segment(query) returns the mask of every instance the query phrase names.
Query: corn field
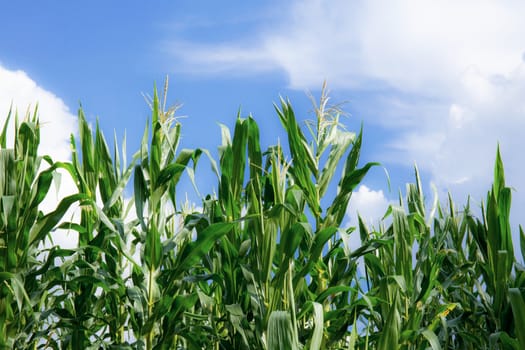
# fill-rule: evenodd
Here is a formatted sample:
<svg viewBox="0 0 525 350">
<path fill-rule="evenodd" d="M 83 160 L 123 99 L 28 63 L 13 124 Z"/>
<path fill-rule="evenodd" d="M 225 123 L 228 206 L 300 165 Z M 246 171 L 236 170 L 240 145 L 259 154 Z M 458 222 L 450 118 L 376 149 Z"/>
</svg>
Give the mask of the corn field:
<svg viewBox="0 0 525 350">
<path fill-rule="evenodd" d="M 303 125 L 295 115 L 291 102 L 283 98 L 274 108 L 288 139 L 262 150 L 258 125 L 253 117 L 237 118 L 232 132 L 223 126 L 218 160 L 206 149 L 187 149 L 180 146 L 181 125 L 171 109 L 165 109 L 166 98 L 155 91 L 150 102 L 151 115 L 139 150 L 128 158 L 125 142 L 115 142 L 111 150 L 98 124 L 93 132 L 81 109 L 78 114 L 78 137 L 71 137 L 72 161 L 58 162 L 38 152 L 40 127 L 37 112 L 22 119 L 10 112 L 0 134 L 0 349 L 369 349 L 525 349 L 525 234 L 520 227 L 520 251 L 514 251 L 510 223 L 511 189 L 505 185 L 503 163 L 497 150 L 493 182 L 477 218 L 468 203 L 458 208 L 450 197 L 443 202 L 424 194 L 417 168 L 413 184 L 409 184 L 396 205 L 389 206 L 378 228 L 372 228 L 360 217 L 358 227 L 343 227 L 352 193 L 376 163 L 360 164 L 363 131 L 349 132 L 340 122 L 341 109 L 330 106 L 324 91 L 315 107 L 315 119 Z M 207 158 L 216 176 L 216 193 L 205 194 L 196 206 L 181 205 L 180 181 L 182 176 L 199 177 L 201 157 Z M 45 214 L 39 207 L 52 190 L 58 170 L 68 175 L 77 188 L 74 194 L 59 199 L 55 209 Z M 50 235 L 65 233 L 79 238 L 77 248 L 67 249 L 50 243 Z M 7 132 L 14 118 L 14 142 L 8 145 Z M 348 241 L 360 240 L 360 247 L 352 250 Z M 66 214 L 74 206 L 78 215 Z"/>
</svg>

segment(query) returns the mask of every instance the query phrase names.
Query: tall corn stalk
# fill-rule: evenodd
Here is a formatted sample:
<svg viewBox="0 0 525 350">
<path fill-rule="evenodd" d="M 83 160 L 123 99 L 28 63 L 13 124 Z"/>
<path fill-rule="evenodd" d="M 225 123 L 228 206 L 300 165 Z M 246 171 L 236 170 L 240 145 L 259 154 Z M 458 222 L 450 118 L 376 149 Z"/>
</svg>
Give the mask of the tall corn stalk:
<svg viewBox="0 0 525 350">
<path fill-rule="evenodd" d="M 456 209 L 449 195 L 446 211 L 439 203 L 435 195 L 432 208 L 427 212 L 419 174 L 416 168 L 416 183 L 407 185 L 406 198 L 400 197 L 399 205 L 390 207 L 386 215 L 391 217 L 391 223 L 387 228 L 371 233 L 364 222 L 360 221 L 361 240 L 381 239 L 390 242 L 376 251 L 365 255 L 367 294 L 375 303 L 369 305 L 369 313 L 361 314 L 370 333 L 360 341 L 379 349 L 389 349 L 394 346 L 401 349 L 421 349 L 429 346 L 433 349 L 452 348 L 478 349 L 482 348 L 507 349 L 518 349 L 525 343 L 520 334 L 525 325 L 521 316 L 524 311 L 523 292 L 523 269 L 516 261 L 513 250 L 510 227 L 510 189 L 506 187 L 499 148 L 496 157 L 493 186 L 487 197 L 487 205 L 482 204 L 482 220 L 475 218 L 468 203 L 461 213 Z"/>
<path fill-rule="evenodd" d="M 0 138 L 0 271 L 0 347 L 8 349 L 24 346 L 35 348 L 40 341 L 42 322 L 41 312 L 47 308 L 47 282 L 44 274 L 49 262 L 44 263 L 45 255 L 40 254 L 39 248 L 48 235 L 57 225 L 71 204 L 82 199 L 82 196 L 74 195 L 63 198 L 55 210 L 45 215 L 39 209 L 39 205 L 46 196 L 50 188 L 55 170 L 61 164 L 55 163 L 48 157 L 39 157 L 38 150 L 40 139 L 40 127 L 36 108 L 33 116 L 27 115 L 21 124 L 15 115 L 14 147 L 7 149 L 7 132 L 11 115 L 11 110 L 4 124 Z M 40 164 L 44 158 L 47 166 Z"/>
<path fill-rule="evenodd" d="M 288 341 L 292 348 L 306 342 L 311 349 L 344 343 L 345 329 L 352 321 L 343 309 L 350 299 L 357 301 L 356 289 L 350 286 L 356 275 L 356 260 L 365 250 L 345 253 L 342 240 L 338 235 L 352 191 L 375 163 L 357 169 L 362 136 L 344 130 L 339 122 L 339 109 L 327 107 L 328 98 L 323 90 L 309 139 L 300 126 L 289 101 L 281 100 L 281 106 L 275 108 L 287 134 L 291 160 L 287 160 L 280 144 L 271 147 L 264 153 L 260 150 L 259 130 L 253 118 L 237 118 L 232 138 L 227 127 L 222 127 L 223 142 L 220 149 L 219 190 L 217 200 L 210 196 L 205 201 L 205 212 L 213 222 L 232 222 L 232 228 L 213 249 L 205 261 L 209 273 L 220 276 L 220 283 L 209 291 L 208 296 L 213 299 L 213 323 L 215 328 L 225 330 L 216 334 L 220 347 L 233 348 L 253 347 L 266 348 L 278 343 L 273 337 L 286 334 L 293 338 Z M 338 188 L 330 206 L 324 209 L 320 203 L 326 194 L 340 162 L 347 153 L 347 157 Z M 329 327 L 341 329 L 340 333 L 327 337 Z M 315 330 L 308 325 L 315 322 Z"/>
<path fill-rule="evenodd" d="M 133 329 L 140 343 L 148 350 L 153 348 L 196 347 L 204 346 L 206 339 L 194 326 L 200 316 L 194 312 L 198 299 L 198 293 L 191 275 L 198 272 L 201 259 L 214 243 L 218 239 L 229 230 L 230 224 L 210 225 L 209 220 L 201 215 L 192 216 L 177 211 L 176 200 L 176 185 L 191 161 L 194 168 L 202 150 L 178 150 L 181 126 L 174 117 L 175 110 L 166 110 L 160 104 L 156 89 L 152 101 L 151 139 L 148 146 L 149 131 L 145 131 L 140 152 L 140 163 L 134 167 L 134 194 L 136 213 L 139 224 L 135 232 L 136 242 L 141 248 L 141 266 L 134 268 L 132 274 L 133 286 L 128 292 L 134 305 L 131 310 L 131 321 Z"/>
<path fill-rule="evenodd" d="M 80 221 L 76 223 L 63 222 L 62 227 L 74 231 L 78 234 L 78 248 L 76 253 L 64 263 L 63 267 L 70 277 L 66 279 L 64 292 L 72 294 L 73 303 L 64 303 L 64 310 L 73 315 L 70 323 L 64 323 L 64 327 L 70 330 L 72 338 L 61 336 L 66 339 L 70 339 L 70 343 L 62 344 L 79 349 L 91 346 L 96 347 L 106 343 L 113 344 L 125 344 L 125 329 L 127 322 L 125 268 L 130 257 L 125 245 L 130 238 L 133 221 L 126 222 L 130 206 L 125 204 L 124 191 L 130 177 L 135 157 L 130 165 L 126 165 L 125 140 L 122 149 L 122 162 L 116 138 L 112 157 L 104 136 L 101 132 L 97 121 L 95 133 L 93 133 L 80 108 L 79 113 L 79 144 L 72 138 L 73 159 L 69 171 L 80 193 L 88 197 L 93 205 L 80 207 Z"/>
</svg>

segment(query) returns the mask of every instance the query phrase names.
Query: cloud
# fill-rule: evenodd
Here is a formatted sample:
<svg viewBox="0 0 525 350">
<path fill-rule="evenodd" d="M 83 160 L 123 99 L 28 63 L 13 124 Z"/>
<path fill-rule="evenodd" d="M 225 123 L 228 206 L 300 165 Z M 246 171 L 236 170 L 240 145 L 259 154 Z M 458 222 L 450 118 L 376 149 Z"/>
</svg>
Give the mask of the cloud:
<svg viewBox="0 0 525 350">
<path fill-rule="evenodd" d="M 381 190 L 376 191 L 369 188 L 365 185 L 360 185 L 357 191 L 353 193 L 347 211 L 347 216 L 348 220 L 344 226 L 358 226 L 358 214 L 364 219 L 366 223 L 377 227 L 377 225 L 386 212 L 388 207 L 392 202 L 386 198 L 383 191 Z"/>
<path fill-rule="evenodd" d="M 38 114 L 40 122 L 40 137 L 39 154 L 44 155 L 50 155 L 54 161 L 66 161 L 70 159 L 71 154 L 69 140 L 70 135 L 76 131 L 76 117 L 70 113 L 68 108 L 61 99 L 49 91 L 40 86 L 23 71 L 19 70 L 13 71 L 0 66 L 0 125 L 4 125 L 11 105 L 13 112 L 18 111 L 19 120 L 23 119 L 27 112 L 32 114 L 38 103 Z M 59 198 L 75 193 L 75 186 L 68 174 L 61 172 L 59 184 L 56 180 L 39 208 L 46 214 L 55 209 Z M 52 235 L 55 242 L 63 247 L 72 247 L 76 245 L 76 237 L 61 231 Z M 14 113 L 11 120 L 8 137 L 8 147 L 12 147 L 13 141 Z M 67 216 L 72 216 L 75 210 L 72 210 Z"/>
<path fill-rule="evenodd" d="M 281 25 L 272 24 L 251 37 L 219 43 L 190 43 L 174 54 L 176 61 L 183 60 L 190 72 L 213 70 L 220 73 L 255 74 L 271 70 L 284 72 L 292 89 L 317 89 L 326 78 L 332 88 L 347 91 L 370 92 L 365 103 L 375 104 L 378 116 L 370 117 L 364 122 L 377 124 L 385 129 L 384 150 L 378 157 L 383 164 L 400 163 L 411 166 L 415 161 L 428 174 L 441 191 L 451 190 L 458 201 L 464 202 L 467 192 L 479 200 L 489 188 L 496 148 L 499 141 L 507 170 L 508 183 L 516 189 L 513 217 L 525 209 L 525 164 L 522 160 L 525 140 L 522 136 L 525 125 L 525 23 L 522 19 L 525 3 L 512 0 L 505 1 L 471 0 L 460 1 L 402 0 L 390 2 L 378 1 L 307 0 L 297 1 L 282 11 Z"/>
<path fill-rule="evenodd" d="M 443 111 L 443 115 L 430 115 L 421 121 L 425 126 L 414 125 L 390 145 L 403 156 L 393 159 L 416 159 L 421 167 L 431 172 L 434 182 L 441 188 L 448 188 L 464 197 L 468 192 L 479 195 L 489 188 L 492 177 L 492 170 L 497 144 L 500 144 L 504 161 L 508 169 L 508 182 L 525 192 L 525 183 L 521 174 L 525 169 L 520 150 L 525 149 L 525 142 L 522 131 L 525 127 L 525 103 L 523 99 L 525 91 L 525 66 L 521 64 L 503 77 L 496 78 L 478 71 L 464 73 L 455 95 L 450 100 L 448 111 Z"/>
<path fill-rule="evenodd" d="M 385 3 L 381 1 L 335 1 L 309 0 L 295 2 L 291 7 L 281 12 L 284 16 L 277 26 L 273 21 L 271 28 L 262 29 L 259 35 L 252 36 L 249 41 L 241 36 L 238 42 L 233 41 L 213 44 L 177 41 L 173 47 L 172 54 L 199 69 L 213 68 L 234 71 L 246 70 L 252 72 L 262 66 L 284 70 L 288 74 L 291 86 L 301 88 L 317 88 L 325 78 L 332 86 L 353 87 L 370 86 L 379 81 L 404 90 L 415 91 L 433 89 L 438 92 L 451 83 L 450 77 L 459 75 L 472 65 L 486 72 L 501 72 L 521 58 L 524 49 L 521 38 L 525 26 L 520 16 L 525 5 L 520 3 L 480 1 L 444 1 L 440 2 L 407 0 Z"/>
<path fill-rule="evenodd" d="M 364 185 L 360 185 L 357 191 L 353 193 L 347 209 L 346 221 L 343 223 L 343 227 L 355 227 L 357 230 L 349 236 L 347 240 L 348 248 L 354 250 L 360 247 L 361 243 L 358 232 L 359 223 L 358 222 L 358 215 L 372 228 L 379 228 L 380 222 L 386 212 L 388 207 L 393 202 L 386 198 L 382 190 L 373 190 Z"/>
<path fill-rule="evenodd" d="M 248 71 L 252 73 L 259 73 L 274 70 L 276 67 L 269 52 L 265 52 L 253 47 L 237 43 L 231 46 L 219 44 L 203 45 L 181 41 L 170 42 L 165 49 L 167 53 L 178 58 L 177 70 L 194 74 L 222 74 L 226 73 L 230 75 L 241 74 Z"/>
<path fill-rule="evenodd" d="M 25 116 L 26 112 L 33 113 L 38 103 L 38 113 L 41 125 L 41 142 L 39 149 L 41 154 L 48 154 L 57 160 L 68 160 L 70 157 L 69 136 L 76 131 L 76 117 L 70 113 L 69 109 L 60 98 L 40 86 L 23 71 L 19 70 L 15 71 L 8 70 L 0 66 L 0 120 L 3 124 L 12 103 L 13 107 L 13 112 L 18 111 L 20 120 Z"/>
</svg>

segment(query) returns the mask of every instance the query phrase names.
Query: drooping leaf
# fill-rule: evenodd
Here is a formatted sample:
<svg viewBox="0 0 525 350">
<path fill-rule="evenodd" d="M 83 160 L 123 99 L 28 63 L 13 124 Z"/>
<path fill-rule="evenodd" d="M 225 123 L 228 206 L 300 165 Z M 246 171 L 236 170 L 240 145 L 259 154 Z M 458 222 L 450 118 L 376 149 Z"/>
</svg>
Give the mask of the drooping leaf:
<svg viewBox="0 0 525 350">
<path fill-rule="evenodd" d="M 32 245 L 39 241 L 43 240 L 46 236 L 48 234 L 56 227 L 66 212 L 70 207 L 73 203 L 77 202 L 81 203 L 83 202 L 92 203 L 89 197 L 82 193 L 71 195 L 66 197 L 61 200 L 56 209 L 38 220 L 35 225 L 31 228 L 30 237 L 29 243 Z"/>
</svg>

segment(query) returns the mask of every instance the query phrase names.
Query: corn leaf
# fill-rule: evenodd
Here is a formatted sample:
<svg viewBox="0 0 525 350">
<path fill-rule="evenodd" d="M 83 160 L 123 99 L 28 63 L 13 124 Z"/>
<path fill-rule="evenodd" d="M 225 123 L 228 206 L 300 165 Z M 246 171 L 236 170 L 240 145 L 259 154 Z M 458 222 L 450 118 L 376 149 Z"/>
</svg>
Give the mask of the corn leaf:
<svg viewBox="0 0 525 350">
<path fill-rule="evenodd" d="M 521 293 L 520 289 L 516 288 L 509 288 L 509 297 L 514 319 L 515 334 L 517 335 L 520 349 L 525 349 L 525 302 Z"/>
</svg>

